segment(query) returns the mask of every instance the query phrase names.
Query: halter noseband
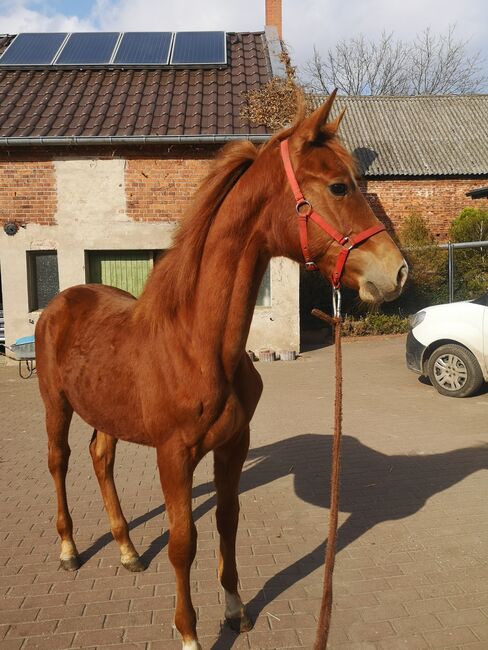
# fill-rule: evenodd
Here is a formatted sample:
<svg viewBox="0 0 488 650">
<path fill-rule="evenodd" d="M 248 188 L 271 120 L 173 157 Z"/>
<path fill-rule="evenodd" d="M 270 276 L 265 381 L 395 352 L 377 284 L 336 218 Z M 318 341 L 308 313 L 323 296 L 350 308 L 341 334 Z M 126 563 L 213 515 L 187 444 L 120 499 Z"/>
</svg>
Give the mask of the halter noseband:
<svg viewBox="0 0 488 650">
<path fill-rule="evenodd" d="M 331 278 L 333 289 L 339 289 L 346 261 L 351 250 L 362 242 L 385 229 L 384 225 L 380 223 L 361 232 L 353 237 L 341 234 L 331 226 L 313 209 L 311 204 L 304 196 L 296 179 L 291 162 L 289 153 L 288 140 L 283 140 L 280 146 L 285 172 L 296 201 L 296 210 L 298 218 L 300 242 L 305 264 L 306 270 L 314 271 L 319 269 L 309 253 L 307 226 L 309 218 L 341 246 Z"/>
</svg>

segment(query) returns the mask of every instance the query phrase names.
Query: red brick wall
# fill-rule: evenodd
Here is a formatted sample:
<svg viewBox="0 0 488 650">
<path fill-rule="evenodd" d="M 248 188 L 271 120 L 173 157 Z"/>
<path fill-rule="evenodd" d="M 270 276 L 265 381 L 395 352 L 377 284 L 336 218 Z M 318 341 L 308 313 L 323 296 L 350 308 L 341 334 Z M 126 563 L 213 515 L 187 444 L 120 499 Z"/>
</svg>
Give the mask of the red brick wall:
<svg viewBox="0 0 488 650">
<path fill-rule="evenodd" d="M 22 161 L 16 160 L 0 160 L 0 224 L 12 221 L 23 223 L 35 223 L 43 225 L 51 225 L 55 223 L 55 214 L 57 206 L 56 183 L 53 161 L 37 160 Z"/>
<path fill-rule="evenodd" d="M 82 156 L 92 158 L 109 158 L 115 155 L 126 159 L 125 186 L 128 216 L 137 221 L 161 221 L 178 219 L 184 214 L 195 191 L 205 176 L 219 146 L 174 146 L 165 148 L 123 149 L 114 150 L 87 148 L 72 148 L 60 151 L 14 150 L 0 154 L 0 224 L 9 220 L 49 225 L 55 223 L 56 203 L 56 184 L 53 160 Z M 472 200 L 464 195 L 466 191 L 488 185 L 488 177 L 480 179 L 405 179 L 401 180 L 373 179 L 362 181 L 362 188 L 379 218 L 396 230 L 408 215 L 414 212 L 423 216 L 440 242 L 447 239 L 449 226 L 464 207 L 488 207 L 488 199 Z"/>
<path fill-rule="evenodd" d="M 422 216 L 428 224 L 432 232 L 439 241 L 447 241 L 450 224 L 460 213 L 465 207 L 481 207 L 488 208 L 488 199 L 473 200 L 465 195 L 467 191 L 488 185 L 488 179 L 441 179 L 369 180 L 363 180 L 362 188 L 366 195 L 377 216 L 389 226 L 396 230 L 401 226 L 403 220 L 412 213 L 416 213 Z"/>
<path fill-rule="evenodd" d="M 127 202 L 127 210 L 129 217 L 137 221 L 157 221 L 172 220 L 181 218 L 189 204 L 194 193 L 208 172 L 212 160 L 216 152 L 212 151 L 199 150 L 193 151 L 189 149 L 185 151 L 175 148 L 174 150 L 155 158 L 130 158 L 126 161 L 125 178 L 125 186 Z"/>
</svg>

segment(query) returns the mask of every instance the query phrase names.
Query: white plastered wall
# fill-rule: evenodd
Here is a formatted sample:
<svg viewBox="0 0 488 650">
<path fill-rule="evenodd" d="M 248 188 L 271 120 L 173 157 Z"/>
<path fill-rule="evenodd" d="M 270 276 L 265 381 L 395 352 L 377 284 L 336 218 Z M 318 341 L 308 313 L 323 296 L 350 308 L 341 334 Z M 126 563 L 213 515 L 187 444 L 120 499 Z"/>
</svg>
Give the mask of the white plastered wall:
<svg viewBox="0 0 488 650">
<path fill-rule="evenodd" d="M 0 261 L 7 346 L 20 337 L 32 334 L 39 312 L 29 313 L 26 252 L 33 250 L 57 250 L 60 290 L 86 281 L 85 250 L 115 250 L 119 249 L 142 250 L 164 249 L 170 247 L 177 223 L 171 222 L 136 222 L 127 216 L 124 180 L 124 159 L 63 159 L 55 162 L 58 203 L 55 226 L 29 224 L 10 237 L 0 233 Z M 299 350 L 299 266 L 281 257 L 271 261 L 271 307 L 258 307 L 255 312 L 247 348 L 257 351 L 263 348 Z"/>
</svg>

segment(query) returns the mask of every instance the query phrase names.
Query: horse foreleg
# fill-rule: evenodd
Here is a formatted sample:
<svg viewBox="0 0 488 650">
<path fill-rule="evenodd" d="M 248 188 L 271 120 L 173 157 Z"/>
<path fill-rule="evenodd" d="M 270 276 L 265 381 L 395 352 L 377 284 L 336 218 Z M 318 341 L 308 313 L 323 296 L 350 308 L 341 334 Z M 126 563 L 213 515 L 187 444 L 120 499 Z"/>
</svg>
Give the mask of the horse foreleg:
<svg viewBox="0 0 488 650">
<path fill-rule="evenodd" d="M 169 520 L 169 534 L 168 556 L 174 568 L 176 577 L 176 593 L 175 624 L 183 639 L 183 650 L 201 650 L 196 631 L 196 614 L 192 604 L 190 586 L 190 571 L 196 552 L 197 534 L 192 515 L 191 503 L 193 474 L 196 464 L 187 448 L 182 446 L 178 449 L 165 445 L 157 448 L 157 459 L 163 493 Z"/>
<path fill-rule="evenodd" d="M 236 564 L 236 539 L 239 515 L 238 487 L 243 464 L 247 455 L 249 444 L 249 426 L 241 434 L 237 440 L 233 440 L 214 451 L 214 460 L 215 482 L 217 497 L 217 509 L 216 514 L 217 526 L 220 537 L 219 577 L 225 593 L 226 608 L 225 616 L 231 627 L 237 632 L 245 632 L 250 630 L 253 625 L 246 612 L 238 591 L 238 576 Z"/>
<path fill-rule="evenodd" d="M 77 570 L 81 564 L 73 537 L 73 525 L 68 506 L 66 488 L 66 476 L 68 468 L 70 449 L 68 442 L 69 429 L 73 412 L 71 407 L 63 396 L 59 395 L 54 399 L 43 394 L 46 411 L 46 426 L 48 437 L 48 467 L 54 481 L 57 497 L 57 528 L 61 541 L 60 563 L 62 568 L 66 570 Z"/>
<path fill-rule="evenodd" d="M 120 549 L 122 566 L 131 571 L 143 571 L 145 568 L 130 538 L 127 522 L 123 514 L 114 481 L 113 472 L 117 439 L 102 432 L 95 430 L 90 443 L 90 452 L 106 510 L 108 515 L 112 534 Z"/>
</svg>

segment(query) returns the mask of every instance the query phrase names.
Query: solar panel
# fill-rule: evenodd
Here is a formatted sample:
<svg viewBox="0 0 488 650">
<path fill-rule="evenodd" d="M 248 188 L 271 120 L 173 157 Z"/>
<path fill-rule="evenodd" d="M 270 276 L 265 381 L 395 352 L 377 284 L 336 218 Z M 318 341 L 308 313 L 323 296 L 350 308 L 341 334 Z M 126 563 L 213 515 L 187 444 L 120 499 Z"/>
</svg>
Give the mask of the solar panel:
<svg viewBox="0 0 488 650">
<path fill-rule="evenodd" d="M 180 32 L 176 33 L 173 51 L 171 59 L 171 64 L 178 65 L 189 65 L 226 64 L 226 45 L 225 32 L 212 31 L 214 32 Z"/>
<path fill-rule="evenodd" d="M 109 63 L 115 46 L 120 35 L 115 32 L 87 32 L 85 33 L 72 33 L 56 60 L 52 63 L 56 65 L 101 65 Z"/>
<path fill-rule="evenodd" d="M 22 33 L 17 36 L 6 50 L 0 59 L 0 65 L 48 65 L 51 63 L 66 37 L 67 33 Z"/>
<path fill-rule="evenodd" d="M 113 61 L 114 64 L 121 65 L 136 65 L 140 64 L 147 65 L 168 65 L 170 47 L 172 39 L 172 32 L 126 32 L 123 35 Z"/>
</svg>

